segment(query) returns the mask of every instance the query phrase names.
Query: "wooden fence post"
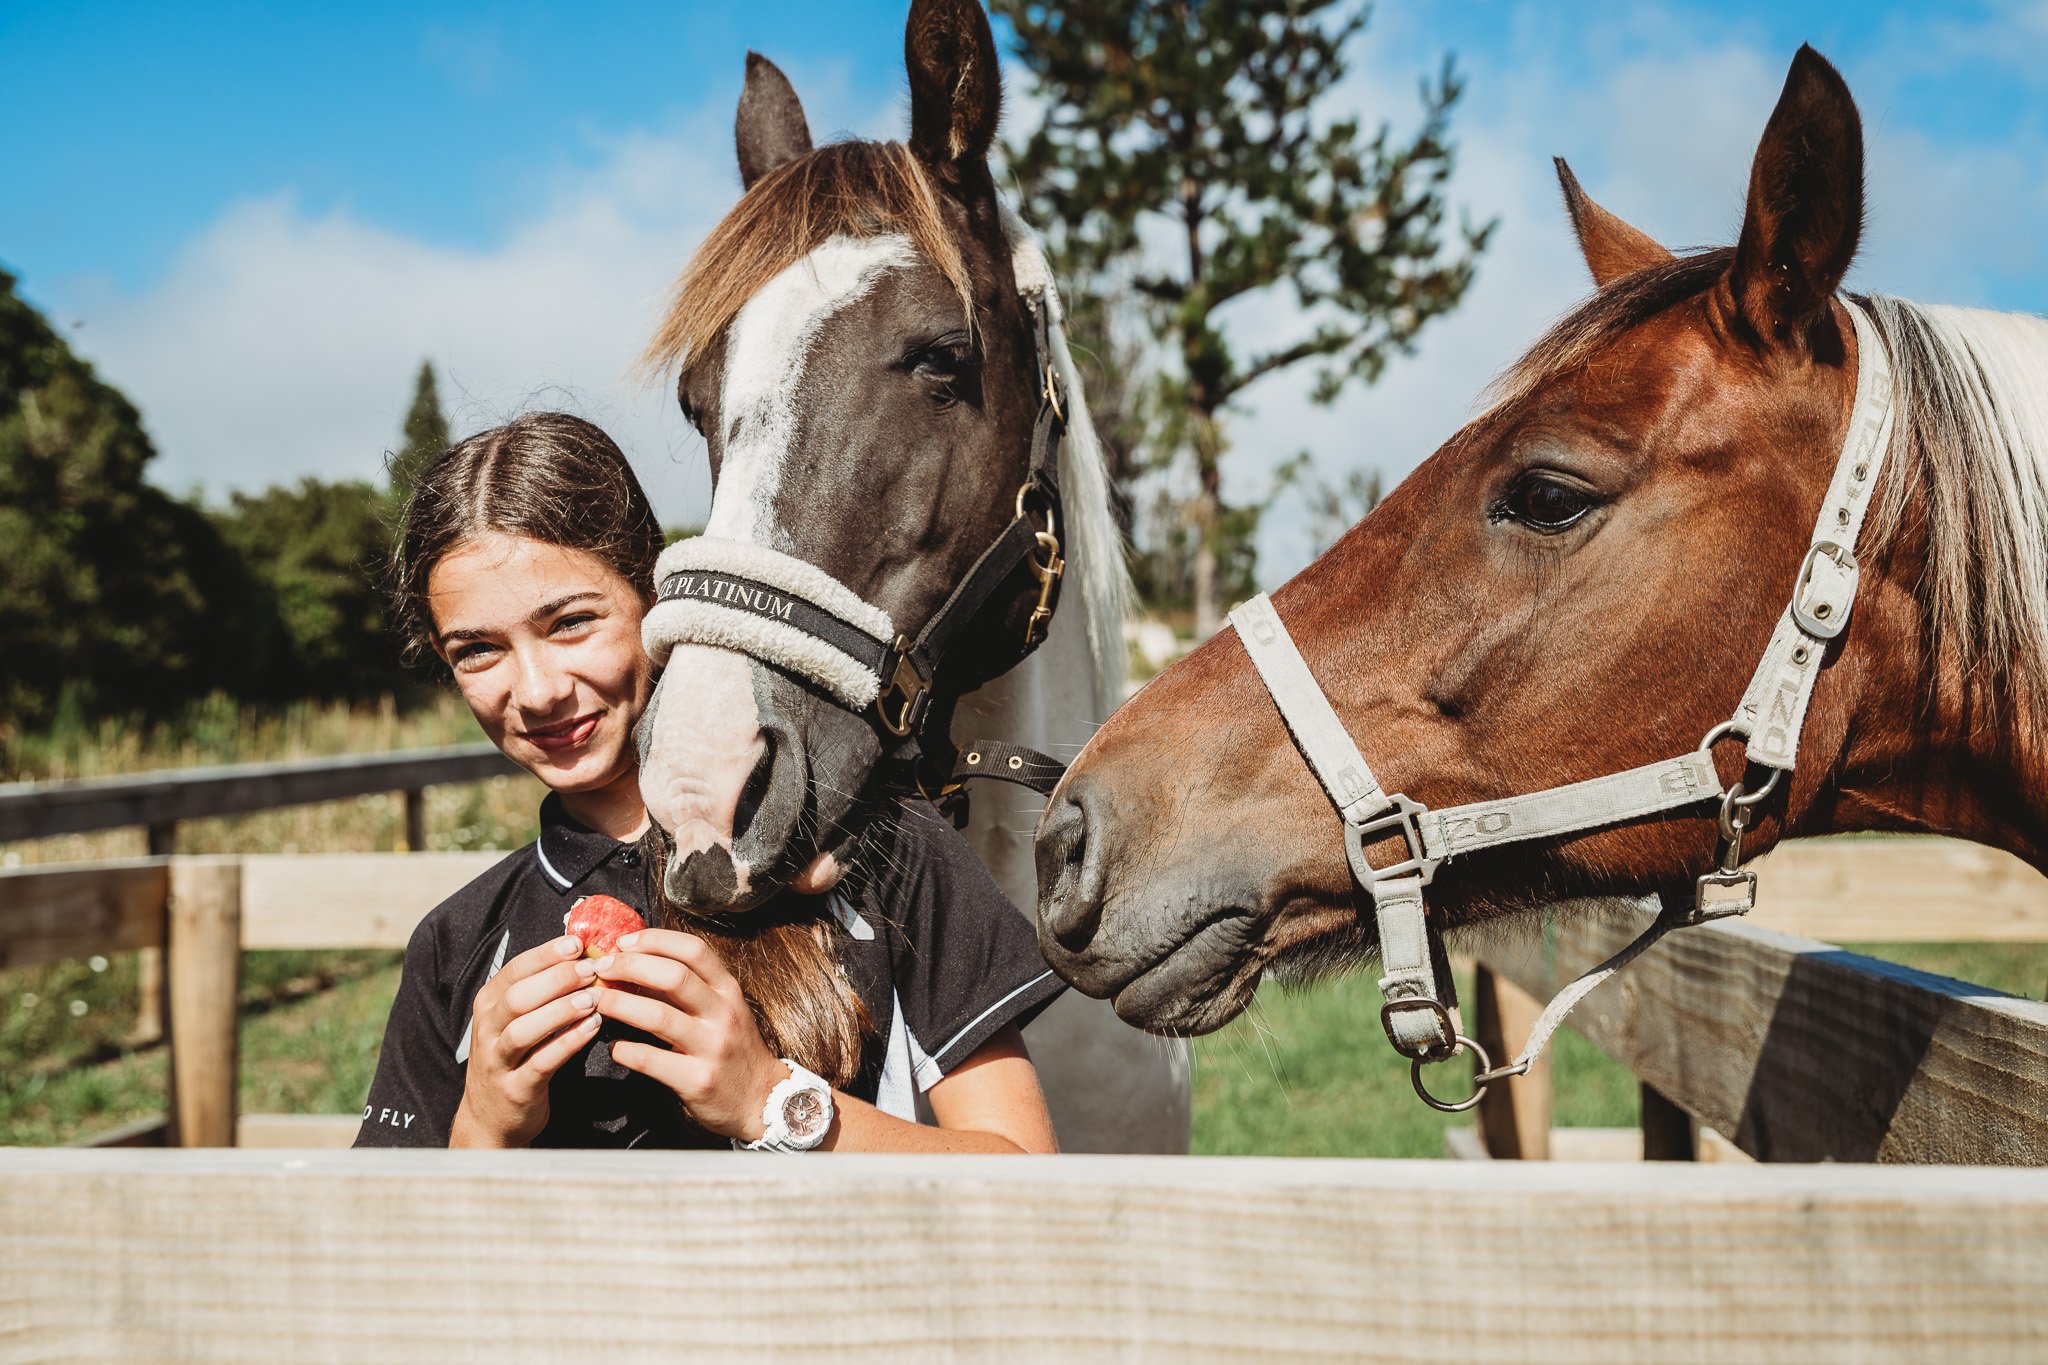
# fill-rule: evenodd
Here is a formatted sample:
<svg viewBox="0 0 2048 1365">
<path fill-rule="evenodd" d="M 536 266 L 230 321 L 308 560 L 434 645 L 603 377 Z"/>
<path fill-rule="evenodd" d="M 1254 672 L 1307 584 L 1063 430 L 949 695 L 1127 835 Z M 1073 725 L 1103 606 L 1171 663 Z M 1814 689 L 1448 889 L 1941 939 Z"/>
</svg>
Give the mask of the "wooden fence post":
<svg viewBox="0 0 2048 1365">
<path fill-rule="evenodd" d="M 1645 1161 L 1698 1161 L 1698 1132 L 1696 1123 L 1690 1114 L 1649 1084 L 1645 1083 L 1641 1085 L 1641 1125 L 1643 1136 L 1643 1156 Z"/>
<path fill-rule="evenodd" d="M 130 1046 L 142 1046 L 160 1041 L 164 1037 L 167 1006 L 164 983 L 162 950 L 157 948 L 138 949 L 137 1015 L 128 1039 Z M 146 826 L 147 854 L 153 857 L 169 856 L 174 852 L 176 821 L 164 821 Z"/>
<path fill-rule="evenodd" d="M 171 1066 L 170 1116 L 175 1146 L 233 1146 L 236 1114 L 241 898 L 241 866 L 234 859 L 187 859 L 171 864 L 167 952 Z"/>
<path fill-rule="evenodd" d="M 422 788 L 415 787 L 402 790 L 403 818 L 399 848 L 401 852 L 423 852 L 426 847 L 424 828 L 424 793 Z"/>
<path fill-rule="evenodd" d="M 1479 1134 L 1488 1154 L 1497 1159 L 1549 1159 L 1552 1116 L 1552 1082 L 1549 1057 L 1546 1052 L 1525 1076 L 1493 1085 L 1475 1110 Z M 1482 963 L 1475 967 L 1475 1037 L 1498 1067 L 1518 1055 L 1543 1007 L 1538 1000 Z"/>
</svg>

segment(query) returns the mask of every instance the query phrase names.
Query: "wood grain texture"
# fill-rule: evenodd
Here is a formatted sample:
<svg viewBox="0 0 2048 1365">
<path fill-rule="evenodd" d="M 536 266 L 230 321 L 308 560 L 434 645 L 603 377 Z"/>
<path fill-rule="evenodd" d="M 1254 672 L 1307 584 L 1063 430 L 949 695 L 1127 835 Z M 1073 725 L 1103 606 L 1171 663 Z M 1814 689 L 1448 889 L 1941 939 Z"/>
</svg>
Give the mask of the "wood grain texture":
<svg viewBox="0 0 2048 1365">
<path fill-rule="evenodd" d="M 236 1146 L 242 1148 L 344 1149 L 350 1147 L 361 1125 L 361 1114 L 239 1114 L 236 1121 Z"/>
<path fill-rule="evenodd" d="M 171 1060 L 171 1118 L 176 1144 L 189 1147 L 228 1146 L 234 1142 L 237 1084 L 241 866 L 235 858 L 179 858 L 171 867 L 170 924 L 166 950 Z"/>
<path fill-rule="evenodd" d="M 0 1362 L 112 1358 L 181 1361 L 1133 1360 L 1640 1361 L 2014 1361 L 2048 1349 L 2048 1174 L 1998 1171 L 1115 1158 L 753 1158 L 744 1154 L 0 1151 Z"/>
<path fill-rule="evenodd" d="M 144 858 L 0 871 L 0 969 L 161 945 L 164 940 L 168 873 L 164 858 Z"/>
<path fill-rule="evenodd" d="M 1553 1081 L 1548 1050 L 1533 1062 L 1528 1072 L 1509 1083 L 1492 1085 L 1475 1109 L 1476 1129 L 1489 1155 L 1501 1159 L 1549 1159 L 1553 1103 Z M 1482 963 L 1474 963 L 1474 1037 L 1497 1065 L 1504 1065 L 1521 1053 L 1543 1004 Z"/>
<path fill-rule="evenodd" d="M 1927 837 L 1844 837 L 1789 841 L 1756 862 L 1760 899 L 1749 921 L 1803 937 L 1838 942 L 2048 942 L 2048 877 L 2004 851 L 1955 839 Z"/>
<path fill-rule="evenodd" d="M 245 855 L 243 859 L 243 946 L 249 949 L 353 948 L 404 948 L 415 926 L 439 902 L 509 855 L 502 851 L 462 853 Z"/>
<path fill-rule="evenodd" d="M 0 785 L 0 843 L 133 825 L 151 825 L 318 802 L 438 784 L 474 781 L 521 771 L 490 743 L 480 743 L 427 749 L 254 764 L 168 770 L 113 778 Z"/>
<path fill-rule="evenodd" d="M 1549 1160 L 1560 1162 L 1641 1162 L 1644 1158 L 1644 1134 L 1640 1128 L 1604 1127 L 1555 1127 L 1548 1136 Z M 1710 1129 L 1697 1128 L 1697 1161 L 1754 1165 L 1754 1159 Z M 1458 1160 L 1493 1160 L 1475 1128 L 1446 1128 L 1446 1156 Z"/>
<path fill-rule="evenodd" d="M 1878 1161 L 2029 1165 L 2048 1164 L 2048 1004 L 2007 996 L 1741 922 L 1730 921 L 1673 933 L 1581 1004 L 1571 1023 L 1638 1077 L 1763 1161 Z M 1648 921 L 1647 915 L 1583 913 L 1554 924 L 1550 934 L 1500 943 L 1482 955 L 1496 970 L 1543 998 L 1623 945 Z"/>
</svg>

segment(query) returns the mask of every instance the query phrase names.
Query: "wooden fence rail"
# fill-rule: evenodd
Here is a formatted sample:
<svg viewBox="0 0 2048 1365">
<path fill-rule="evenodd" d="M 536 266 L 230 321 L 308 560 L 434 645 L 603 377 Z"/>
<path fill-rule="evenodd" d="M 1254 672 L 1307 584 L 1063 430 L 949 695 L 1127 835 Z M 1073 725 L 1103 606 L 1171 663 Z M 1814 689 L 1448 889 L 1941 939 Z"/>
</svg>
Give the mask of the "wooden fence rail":
<svg viewBox="0 0 2048 1365">
<path fill-rule="evenodd" d="M 491 744 L 479 743 L 409 751 L 214 767 L 172 769 L 136 775 L 73 781 L 0 784 L 0 843 L 131 826 L 166 827 L 181 821 L 335 800 L 392 791 L 415 793 L 426 786 L 474 781 L 520 771 Z"/>
<path fill-rule="evenodd" d="M 0 1150 L 0 1362 L 85 1358 L 233 1361 L 1053 1360 L 1716 1361 L 1976 1362 L 2039 1359 L 2048 1337 L 2048 1172 L 1820 1167 L 1607 1168 L 1544 1164 L 1190 1158 L 756 1157 L 735 1153 L 193 1152 Z"/>
</svg>

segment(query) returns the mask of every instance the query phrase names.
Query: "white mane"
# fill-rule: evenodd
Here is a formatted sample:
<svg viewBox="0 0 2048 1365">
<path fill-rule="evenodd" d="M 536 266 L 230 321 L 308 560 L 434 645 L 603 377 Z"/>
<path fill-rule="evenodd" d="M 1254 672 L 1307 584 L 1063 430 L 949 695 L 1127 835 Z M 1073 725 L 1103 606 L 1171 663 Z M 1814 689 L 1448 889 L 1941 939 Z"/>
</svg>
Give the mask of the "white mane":
<svg viewBox="0 0 2048 1365">
<path fill-rule="evenodd" d="M 1110 708 L 1119 701 L 1127 670 L 1127 655 L 1121 631 L 1133 594 L 1120 531 L 1113 513 L 1108 474 L 1082 382 L 1064 333 L 1065 316 L 1056 286 L 1037 237 L 1006 200 L 1002 204 L 1002 226 L 1011 247 L 1013 272 L 1020 291 L 1030 303 L 1051 309 L 1053 362 L 1064 390 L 1068 418 L 1059 471 L 1069 563 L 1068 590 L 1079 587 L 1087 618 L 1089 646 L 1098 695 Z"/>
<path fill-rule="evenodd" d="M 1919 592 L 1934 646 L 1958 664 L 1972 685 L 2035 706 L 2048 699 L 2048 320 L 2029 315 L 1916 304 L 1884 296 L 1865 300 L 1893 359 L 1898 420 L 1873 522 L 1878 544 L 1915 519 L 1925 520 L 1929 557 Z"/>
</svg>

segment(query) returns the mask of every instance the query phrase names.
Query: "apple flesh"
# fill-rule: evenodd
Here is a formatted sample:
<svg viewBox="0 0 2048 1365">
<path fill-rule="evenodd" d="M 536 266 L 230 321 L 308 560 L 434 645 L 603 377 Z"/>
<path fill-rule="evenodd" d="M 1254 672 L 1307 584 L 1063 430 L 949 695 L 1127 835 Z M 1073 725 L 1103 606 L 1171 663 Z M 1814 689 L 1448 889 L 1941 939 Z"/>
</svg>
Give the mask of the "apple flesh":
<svg viewBox="0 0 2048 1365">
<path fill-rule="evenodd" d="M 582 941 L 584 958 L 600 959 L 616 951 L 617 940 L 622 936 L 642 930 L 647 926 L 641 915 L 629 905 L 609 895 L 598 894 L 580 898 L 565 916 L 565 931 Z"/>
</svg>

